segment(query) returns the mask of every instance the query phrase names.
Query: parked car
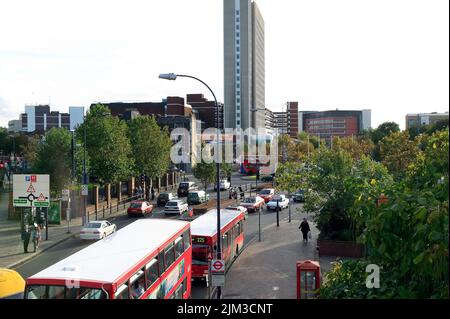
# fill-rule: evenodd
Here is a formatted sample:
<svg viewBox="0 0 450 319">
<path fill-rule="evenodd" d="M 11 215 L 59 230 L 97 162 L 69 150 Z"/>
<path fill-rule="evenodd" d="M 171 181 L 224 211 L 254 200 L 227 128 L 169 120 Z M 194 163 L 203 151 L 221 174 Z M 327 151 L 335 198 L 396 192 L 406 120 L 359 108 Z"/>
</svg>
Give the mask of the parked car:
<svg viewBox="0 0 450 319">
<path fill-rule="evenodd" d="M 183 197 L 187 196 L 189 192 L 198 190 L 198 187 L 195 182 L 181 182 L 179 185 L 177 192 L 178 197 Z"/>
<path fill-rule="evenodd" d="M 129 217 L 136 216 L 138 215 L 143 216 L 152 213 L 153 209 L 153 205 L 146 201 L 132 201 L 129 206 L 127 210 L 127 213 Z"/>
<path fill-rule="evenodd" d="M 209 194 L 202 190 L 198 191 L 189 192 L 187 198 L 187 203 L 190 205 L 200 204 L 208 201 L 209 199 Z"/>
<path fill-rule="evenodd" d="M 266 205 L 267 210 L 276 210 L 278 206 L 280 209 L 281 210 L 289 207 L 289 199 L 284 195 L 275 195 Z"/>
<path fill-rule="evenodd" d="M 104 238 L 113 233 L 116 231 L 116 225 L 109 222 L 110 221 L 102 220 L 104 221 L 101 220 L 97 221 L 92 221 L 90 222 L 81 229 L 80 234 L 80 239 L 85 240 L 96 240 Z"/>
<path fill-rule="evenodd" d="M 223 179 L 219 181 L 220 190 L 226 190 L 230 188 L 231 187 L 231 183 L 227 180 L 225 179 Z M 217 190 L 217 185 L 215 182 L 214 186 L 214 190 Z"/>
<path fill-rule="evenodd" d="M 259 196 L 264 199 L 264 200 L 266 203 L 270 201 L 274 195 L 275 193 L 275 189 L 269 188 L 265 189 L 263 189 L 259 192 L 258 196 Z"/>
<path fill-rule="evenodd" d="M 261 210 L 265 203 L 264 199 L 259 196 L 253 196 L 245 198 L 244 199 L 240 204 L 240 206 L 242 206 L 247 209 L 249 213 L 252 212 L 256 212 Z"/>
<path fill-rule="evenodd" d="M 164 193 L 160 193 L 157 198 L 157 206 L 165 206 L 167 202 L 175 198 L 175 197 L 172 193 L 162 192 Z"/>
<path fill-rule="evenodd" d="M 299 190 L 293 194 L 293 201 L 296 202 L 305 202 L 305 194 L 304 190 Z"/>
<path fill-rule="evenodd" d="M 165 206 L 164 213 L 167 215 L 176 214 L 181 215 L 185 212 L 188 211 L 188 204 L 186 203 L 182 200 L 170 200 Z"/>
<path fill-rule="evenodd" d="M 248 210 L 244 207 L 240 205 L 231 205 L 224 208 L 227 210 L 240 211 L 244 213 L 244 219 L 247 219 L 248 217 Z"/>
</svg>

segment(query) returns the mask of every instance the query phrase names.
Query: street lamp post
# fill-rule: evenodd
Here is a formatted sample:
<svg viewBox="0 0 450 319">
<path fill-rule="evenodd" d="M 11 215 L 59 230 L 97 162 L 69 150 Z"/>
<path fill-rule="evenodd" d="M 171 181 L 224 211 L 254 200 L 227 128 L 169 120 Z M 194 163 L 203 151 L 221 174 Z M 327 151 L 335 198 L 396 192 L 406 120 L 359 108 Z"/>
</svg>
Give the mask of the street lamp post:
<svg viewBox="0 0 450 319">
<path fill-rule="evenodd" d="M 258 241 L 261 241 L 261 209 L 259 209 L 258 212 Z M 260 163 L 256 163 L 257 171 L 255 184 L 256 192 L 257 194 L 258 190 L 257 186 L 258 184 L 258 179 L 260 175 Z M 254 113 L 254 112 L 261 111 L 265 111 L 265 109 L 259 108 L 253 108 L 249 110 Z"/>
<path fill-rule="evenodd" d="M 213 96 L 215 101 L 215 105 L 217 114 L 216 119 L 216 124 L 217 128 L 216 135 L 217 150 L 216 159 L 217 198 L 217 259 L 222 259 L 221 244 L 221 240 L 222 238 L 220 232 L 220 179 L 220 162 L 219 155 L 220 153 L 218 149 L 219 147 L 219 140 L 220 136 L 219 133 L 220 127 L 219 112 L 217 100 L 215 95 L 211 88 L 207 84 L 201 80 L 193 76 L 178 74 L 171 73 L 167 74 L 160 74 L 158 78 L 169 80 L 175 80 L 179 77 L 191 78 L 200 82 L 207 87 Z M 221 299 L 221 288 L 219 285 L 217 288 L 217 299 Z"/>
</svg>

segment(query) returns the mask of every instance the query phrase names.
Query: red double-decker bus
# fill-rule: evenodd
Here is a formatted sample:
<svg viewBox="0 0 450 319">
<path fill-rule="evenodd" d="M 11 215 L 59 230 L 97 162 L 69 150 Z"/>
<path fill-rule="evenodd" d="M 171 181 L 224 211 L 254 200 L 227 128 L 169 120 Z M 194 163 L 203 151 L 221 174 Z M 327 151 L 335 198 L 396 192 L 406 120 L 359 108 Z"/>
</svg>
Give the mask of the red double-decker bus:
<svg viewBox="0 0 450 319">
<path fill-rule="evenodd" d="M 208 284 L 208 269 L 210 260 L 217 255 L 217 242 L 218 238 L 217 233 L 217 210 L 211 210 L 191 222 L 192 242 L 193 249 L 192 256 L 192 279 L 204 279 Z M 243 227 L 244 213 L 241 211 L 222 209 L 220 221 L 221 226 L 220 231 L 222 258 L 228 266 L 233 259 L 238 256 L 242 249 L 244 244 L 244 232 Z"/>
<path fill-rule="evenodd" d="M 145 219 L 136 221 L 113 234 L 85 248 L 32 276 L 26 280 L 25 299 L 185 299 L 190 298 L 191 288 L 191 270 L 192 250 L 190 234 L 190 222 L 158 219 Z"/>
</svg>

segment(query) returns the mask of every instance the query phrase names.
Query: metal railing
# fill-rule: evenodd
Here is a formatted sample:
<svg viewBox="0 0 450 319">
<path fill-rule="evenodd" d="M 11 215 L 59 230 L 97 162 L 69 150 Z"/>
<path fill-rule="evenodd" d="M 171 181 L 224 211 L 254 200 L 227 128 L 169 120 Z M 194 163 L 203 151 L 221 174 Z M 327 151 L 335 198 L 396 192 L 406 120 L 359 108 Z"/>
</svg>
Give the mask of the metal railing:
<svg viewBox="0 0 450 319">
<path fill-rule="evenodd" d="M 114 204 L 111 203 L 110 205 L 106 204 L 101 205 L 101 208 L 95 209 L 92 211 L 88 211 L 87 216 L 88 214 L 88 222 L 93 216 L 97 221 L 99 216 L 99 215 L 104 219 L 107 217 L 111 216 L 114 212 L 118 213 L 121 208 L 124 210 L 126 209 L 126 205 L 131 202 L 135 200 L 144 200 L 144 193 L 140 193 L 131 197 L 128 197 L 120 201 L 118 201 Z"/>
</svg>

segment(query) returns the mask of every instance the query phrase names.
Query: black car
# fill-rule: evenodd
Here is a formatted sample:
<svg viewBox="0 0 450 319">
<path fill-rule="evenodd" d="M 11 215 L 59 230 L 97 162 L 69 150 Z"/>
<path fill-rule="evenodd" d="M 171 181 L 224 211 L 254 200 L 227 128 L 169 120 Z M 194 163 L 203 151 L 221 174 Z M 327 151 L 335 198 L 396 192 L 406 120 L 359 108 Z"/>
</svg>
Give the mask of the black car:
<svg viewBox="0 0 450 319">
<path fill-rule="evenodd" d="M 272 182 L 274 179 L 274 175 L 265 175 L 267 176 L 263 176 L 261 179 L 261 181 L 266 182 Z"/>
<path fill-rule="evenodd" d="M 299 190 L 293 194 L 293 198 L 292 196 L 294 202 L 304 202 L 305 200 L 305 194 L 304 190 Z"/>
<path fill-rule="evenodd" d="M 164 206 L 168 203 L 167 202 L 175 198 L 175 196 L 171 193 L 160 193 L 157 198 L 157 206 Z"/>
</svg>

